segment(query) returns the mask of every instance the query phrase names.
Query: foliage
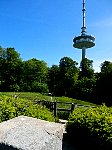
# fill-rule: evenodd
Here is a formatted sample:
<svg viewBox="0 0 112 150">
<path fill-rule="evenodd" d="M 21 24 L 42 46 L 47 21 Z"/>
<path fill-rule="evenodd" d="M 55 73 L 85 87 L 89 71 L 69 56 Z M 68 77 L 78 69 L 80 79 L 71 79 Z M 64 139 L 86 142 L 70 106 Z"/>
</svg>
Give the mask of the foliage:
<svg viewBox="0 0 112 150">
<path fill-rule="evenodd" d="M 33 101 L 35 99 L 40 100 L 54 101 L 61 102 L 65 102 L 76 103 L 82 105 L 87 105 L 94 106 L 95 104 L 88 102 L 84 101 L 71 98 L 63 96 L 62 97 L 58 97 L 52 96 L 52 100 L 51 100 L 51 96 L 46 95 L 48 94 L 43 94 L 35 92 L 0 92 L 0 96 L 4 95 L 5 96 L 14 97 L 16 94 L 19 98 L 31 100 Z"/>
<path fill-rule="evenodd" d="M 80 78 L 81 78 L 85 77 L 90 78 L 94 75 L 94 71 L 92 63 L 93 63 L 93 61 L 86 58 L 81 61 L 80 69 L 81 67 Z"/>
<path fill-rule="evenodd" d="M 33 58 L 33 59 L 26 61 L 23 62 L 23 82 L 25 86 L 21 87 L 23 88 L 23 91 L 34 91 L 35 89 L 35 93 L 38 89 L 41 90 L 37 87 L 36 89 L 36 86 L 34 89 L 34 85 L 35 87 L 37 83 L 39 84 L 37 85 L 38 87 L 40 83 L 41 85 L 46 83 L 47 70 L 47 66 L 45 62 L 43 61 L 38 60 Z M 39 90 L 38 92 L 40 92 Z"/>
<path fill-rule="evenodd" d="M 47 82 L 49 89 L 50 92 L 56 95 L 58 92 L 59 78 L 59 66 L 55 65 L 52 65 L 52 67 L 48 68 L 47 81 Z"/>
<path fill-rule="evenodd" d="M 13 48 L 4 48 L 0 47 L 0 91 L 5 92 L 35 92 L 46 93 L 50 92 L 54 96 L 64 96 L 91 102 L 95 103 L 100 104 L 104 103 L 109 106 L 112 106 L 112 96 L 111 92 L 112 86 L 112 62 L 106 61 L 104 61 L 101 65 L 101 72 L 97 73 L 94 73 L 93 64 L 92 66 L 93 61 L 86 58 L 81 61 L 81 63 L 80 67 L 76 66 L 79 64 L 74 60 L 73 60 L 69 57 L 64 57 L 60 59 L 59 64 L 60 65 L 53 65 L 49 68 L 48 69 L 47 64 L 45 61 L 34 58 L 24 61 L 20 58 L 20 54 Z"/>
<path fill-rule="evenodd" d="M 79 80 L 77 80 L 75 87 L 74 85 L 74 89 L 75 93 L 74 91 L 74 97 L 76 97 L 78 99 L 86 100 L 92 102 L 93 101 L 94 103 L 94 99 L 91 97 L 93 97 L 93 93 L 96 85 L 96 79 L 94 76 L 91 78 L 84 77 Z"/>
<path fill-rule="evenodd" d="M 112 63 L 107 61 L 105 61 L 105 62 L 101 64 L 101 72 L 99 73 L 99 77 L 96 83 L 96 90 L 95 92 L 97 96 L 98 102 L 99 103 L 106 103 L 106 105 L 112 106 L 112 91 L 111 93 L 112 85 Z"/>
<path fill-rule="evenodd" d="M 51 96 L 43 95 L 39 93 L 29 92 L 2 92 L 1 91 L 0 96 L 9 96 L 14 98 L 16 94 L 17 97 L 18 95 L 18 98 L 22 99 L 26 99 L 31 101 L 33 102 L 35 100 L 43 100 L 52 101 L 63 102 L 76 103 L 80 105 L 85 105 L 94 106 L 95 104 L 79 100 L 73 99 L 74 98 L 64 97 L 54 97 L 54 95 L 51 99 Z M 71 112 L 67 112 L 59 111 L 57 113 L 58 118 L 65 119 L 67 120 L 70 113 Z M 60 108 L 67 109 L 71 109 L 71 104 L 66 104 L 66 105 L 63 103 L 58 103 L 57 107 Z"/>
<path fill-rule="evenodd" d="M 79 69 L 77 67 L 78 63 L 75 61 L 73 61 L 70 57 L 65 57 L 61 58 L 61 59 L 59 63 L 60 73 L 60 85 L 59 90 L 61 93 L 61 95 L 66 96 L 72 97 L 72 89 L 76 82 L 78 78 Z"/>
<path fill-rule="evenodd" d="M 34 92 L 38 92 L 44 94 L 44 93 L 48 93 L 49 92 L 47 84 L 43 83 L 35 82 L 33 82 L 31 87 L 32 87 L 31 91 Z"/>
<path fill-rule="evenodd" d="M 101 65 L 101 73 L 108 74 L 110 71 L 111 73 L 112 67 L 112 63 L 108 61 L 104 61 Z"/>
<path fill-rule="evenodd" d="M 10 97 L 3 95 L 4 96 L 0 96 L 0 122 L 5 121 L 18 116 L 22 115 L 26 116 L 33 117 L 41 119 L 50 121 L 54 121 L 54 119 L 53 114 L 44 107 L 40 106 L 36 104 L 35 104 L 30 100 L 25 99 L 17 98 L 16 99 L 12 97 Z"/>
<path fill-rule="evenodd" d="M 20 59 L 20 54 L 13 48 L 9 48 L 5 49 L 1 47 L 0 50 L 0 91 L 34 91 L 34 90 L 39 92 L 43 91 L 42 92 L 48 91 L 48 89 L 46 85 L 47 79 L 47 73 L 48 69 L 47 68 L 47 64 L 43 61 L 42 61 L 35 59 L 34 58 L 26 61 L 22 61 L 21 57 Z M 36 84 L 38 83 L 38 85 Z M 37 85 L 37 88 L 36 86 Z"/>
<path fill-rule="evenodd" d="M 73 90 L 72 92 L 72 90 L 74 85 L 78 78 L 79 69 L 77 67 L 77 62 L 72 60 L 70 57 L 64 57 L 60 59 L 59 66 L 54 65 L 49 69 L 48 74 L 48 85 L 50 89 L 50 92 L 54 94 L 54 95 L 61 96 L 68 96 L 72 97 Z"/>
<path fill-rule="evenodd" d="M 0 79 L 1 83 L 0 87 L 1 91 L 10 91 L 15 84 L 18 86 L 18 79 L 20 83 L 20 78 L 21 72 L 22 72 L 20 67 L 22 62 L 21 57 L 20 59 L 20 54 L 17 52 L 16 52 L 14 48 L 9 48 L 5 49 L 1 48 L 0 51 Z"/>
<path fill-rule="evenodd" d="M 91 107 L 87 108 L 79 108 L 75 109 L 73 113 L 70 115 L 66 128 L 68 134 L 75 144 L 78 143 L 80 143 L 80 145 L 76 145 L 79 146 L 81 149 L 81 145 L 83 146 L 82 148 L 91 149 L 92 146 L 92 149 L 96 149 L 101 150 L 105 149 L 106 150 L 110 150 L 112 147 L 112 108 L 110 108 L 104 105 L 102 105 L 102 106 L 94 108 Z"/>
<path fill-rule="evenodd" d="M 59 111 L 58 110 L 57 115 L 59 119 L 68 120 L 68 118 L 70 114 L 70 112 L 66 111 Z"/>
</svg>

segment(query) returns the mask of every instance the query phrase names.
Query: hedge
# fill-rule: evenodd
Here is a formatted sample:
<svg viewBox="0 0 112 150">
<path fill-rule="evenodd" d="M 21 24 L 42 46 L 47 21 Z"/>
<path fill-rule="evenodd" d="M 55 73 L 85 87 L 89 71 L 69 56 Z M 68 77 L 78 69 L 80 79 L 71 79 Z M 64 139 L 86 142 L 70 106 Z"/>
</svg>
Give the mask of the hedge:
<svg viewBox="0 0 112 150">
<path fill-rule="evenodd" d="M 32 101 L 26 99 L 22 99 L 20 98 L 15 99 L 12 97 L 4 96 L 0 96 L 0 122 L 8 120 L 21 115 L 32 117 L 45 120 L 50 121 L 55 121 L 53 114 L 46 108 L 33 103 Z"/>
<path fill-rule="evenodd" d="M 83 148 L 90 150 L 91 148 L 97 150 L 108 150 L 112 149 L 112 108 L 110 108 L 104 105 L 94 108 L 91 107 L 87 108 L 76 108 L 70 116 L 68 122 L 66 126 L 66 130 L 68 135 L 72 141 L 73 144 L 74 142 L 76 147 L 77 145 L 78 149 L 85 149 Z"/>
</svg>

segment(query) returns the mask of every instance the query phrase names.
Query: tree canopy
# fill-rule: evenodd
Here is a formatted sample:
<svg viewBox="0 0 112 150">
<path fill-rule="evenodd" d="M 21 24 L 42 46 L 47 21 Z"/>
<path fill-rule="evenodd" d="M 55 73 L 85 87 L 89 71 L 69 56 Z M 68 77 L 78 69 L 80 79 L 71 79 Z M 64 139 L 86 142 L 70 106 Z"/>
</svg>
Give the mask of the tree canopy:
<svg viewBox="0 0 112 150">
<path fill-rule="evenodd" d="M 4 48 L 0 47 L 0 91 L 22 91 L 27 92 L 25 91 L 34 92 L 47 93 L 49 92 L 56 96 L 66 96 L 75 98 L 87 101 L 98 103 L 105 103 L 109 105 L 112 105 L 112 100 L 111 102 L 112 96 L 111 97 L 112 81 L 112 62 L 106 61 L 104 61 L 101 65 L 101 70 L 99 73 L 95 73 L 92 65 L 93 61 L 86 58 L 81 62 L 80 67 L 78 67 L 78 63 L 74 60 L 73 60 L 69 57 L 65 57 L 61 58 L 58 65 L 53 65 L 49 68 L 44 60 L 39 60 L 35 58 L 30 59 L 25 61 L 21 59 L 20 54 L 13 48 Z"/>
</svg>

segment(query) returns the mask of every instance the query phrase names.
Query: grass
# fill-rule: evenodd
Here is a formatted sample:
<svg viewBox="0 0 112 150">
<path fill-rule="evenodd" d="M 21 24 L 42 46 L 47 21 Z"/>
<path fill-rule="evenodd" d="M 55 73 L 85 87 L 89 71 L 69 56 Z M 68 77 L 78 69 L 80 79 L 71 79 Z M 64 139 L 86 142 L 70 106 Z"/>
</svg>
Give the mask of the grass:
<svg viewBox="0 0 112 150">
<path fill-rule="evenodd" d="M 13 97 L 16 95 L 18 95 L 20 99 L 21 98 L 22 98 L 30 100 L 35 100 L 33 99 L 42 100 L 52 101 L 63 102 L 67 102 L 76 103 L 82 105 L 87 105 L 94 106 L 95 104 L 88 102 L 83 101 L 75 99 L 62 96 L 63 97 L 52 97 L 52 98 L 51 100 L 51 96 L 45 95 L 39 94 L 41 93 L 29 92 L 0 92 L 0 95 L 5 95 Z"/>
<path fill-rule="evenodd" d="M 8 96 L 13 97 L 16 95 L 18 95 L 20 99 L 21 98 L 29 100 L 33 100 L 32 101 L 36 99 L 36 100 L 40 100 L 53 101 L 62 102 L 77 103 L 79 105 L 84 105 L 88 106 L 87 105 L 91 106 L 95 106 L 95 104 L 88 102 L 83 101 L 71 98 L 65 97 L 54 97 L 50 98 L 52 97 L 47 95 L 48 94 L 44 95 L 40 94 L 41 93 L 29 92 L 1 92 L 0 95 L 4 95 Z M 67 119 L 69 115 L 69 112 L 62 111 L 58 111 L 58 117 L 62 119 Z M 67 104 L 61 103 L 56 107 L 66 109 L 71 109 L 71 104 Z"/>
</svg>

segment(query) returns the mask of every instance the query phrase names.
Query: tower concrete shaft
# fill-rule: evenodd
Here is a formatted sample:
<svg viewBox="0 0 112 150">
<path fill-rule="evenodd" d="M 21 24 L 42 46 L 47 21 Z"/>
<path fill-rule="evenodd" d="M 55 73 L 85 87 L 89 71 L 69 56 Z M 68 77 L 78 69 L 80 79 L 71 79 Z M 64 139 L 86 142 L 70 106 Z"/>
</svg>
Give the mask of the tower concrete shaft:
<svg viewBox="0 0 112 150">
<path fill-rule="evenodd" d="M 82 60 L 86 58 L 86 48 L 82 48 Z"/>
</svg>

